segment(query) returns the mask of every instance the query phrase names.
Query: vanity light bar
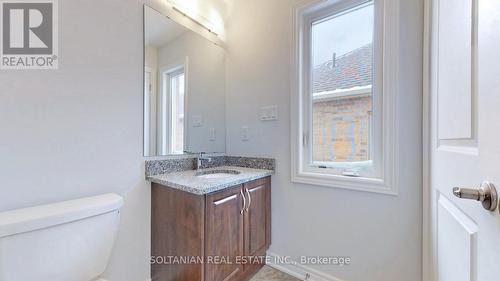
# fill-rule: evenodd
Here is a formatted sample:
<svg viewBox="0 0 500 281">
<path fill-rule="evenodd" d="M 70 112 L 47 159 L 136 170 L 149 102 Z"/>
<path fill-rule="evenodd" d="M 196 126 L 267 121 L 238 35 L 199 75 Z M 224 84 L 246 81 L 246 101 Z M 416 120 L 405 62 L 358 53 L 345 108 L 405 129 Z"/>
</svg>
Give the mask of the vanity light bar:
<svg viewBox="0 0 500 281">
<path fill-rule="evenodd" d="M 184 16 L 188 18 L 195 23 L 200 26 L 207 30 L 211 33 L 217 36 L 218 36 L 218 34 L 206 26 L 202 23 L 186 14 L 186 13 L 174 6 L 172 6 L 173 9 L 178 12 Z"/>
</svg>

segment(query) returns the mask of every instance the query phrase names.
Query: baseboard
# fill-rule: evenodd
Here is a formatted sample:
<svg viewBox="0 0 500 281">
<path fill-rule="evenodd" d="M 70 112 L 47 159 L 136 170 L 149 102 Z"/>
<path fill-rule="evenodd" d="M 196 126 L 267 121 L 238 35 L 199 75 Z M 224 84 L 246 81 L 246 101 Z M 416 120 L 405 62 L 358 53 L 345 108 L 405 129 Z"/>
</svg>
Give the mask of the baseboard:
<svg viewBox="0 0 500 281">
<path fill-rule="evenodd" d="M 345 281 L 345 280 L 323 273 L 317 270 L 301 264 L 296 263 L 296 264 L 280 264 L 272 262 L 273 261 L 279 260 L 280 255 L 274 254 L 276 253 L 267 252 L 267 256 L 272 257 L 268 260 L 272 261 L 266 265 L 288 274 L 301 280 L 305 280 L 307 274 L 309 274 L 309 279 L 306 281 Z"/>
<path fill-rule="evenodd" d="M 96 279 L 98 280 L 94 280 L 97 281 L 111 281 L 108 279 Z M 152 279 L 150 278 L 148 278 L 144 281 L 152 281 Z"/>
</svg>

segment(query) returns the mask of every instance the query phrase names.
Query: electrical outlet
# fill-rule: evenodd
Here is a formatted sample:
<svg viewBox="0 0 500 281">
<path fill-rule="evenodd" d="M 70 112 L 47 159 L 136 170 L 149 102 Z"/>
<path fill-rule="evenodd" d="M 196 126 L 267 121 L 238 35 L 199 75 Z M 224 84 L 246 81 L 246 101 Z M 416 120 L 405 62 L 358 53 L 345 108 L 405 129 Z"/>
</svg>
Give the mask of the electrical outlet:
<svg viewBox="0 0 500 281">
<path fill-rule="evenodd" d="M 202 127 L 203 123 L 203 119 L 201 115 L 193 115 L 192 118 L 192 126 L 195 127 Z"/>
<path fill-rule="evenodd" d="M 241 132 L 241 140 L 244 141 L 248 141 L 249 139 L 249 128 L 246 126 L 242 126 L 241 129 L 240 134 Z"/>
<path fill-rule="evenodd" d="M 209 131 L 209 140 L 211 141 L 215 141 L 216 139 L 216 129 L 214 128 L 210 128 Z"/>
</svg>

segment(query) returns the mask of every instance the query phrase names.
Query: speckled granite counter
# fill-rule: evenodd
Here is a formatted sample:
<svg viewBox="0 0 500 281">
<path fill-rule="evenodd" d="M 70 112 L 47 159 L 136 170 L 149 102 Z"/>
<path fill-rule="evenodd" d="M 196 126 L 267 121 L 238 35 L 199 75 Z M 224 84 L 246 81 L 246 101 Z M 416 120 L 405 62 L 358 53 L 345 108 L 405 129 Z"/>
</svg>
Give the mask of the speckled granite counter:
<svg viewBox="0 0 500 281">
<path fill-rule="evenodd" d="M 222 178 L 205 178 L 196 176 L 197 170 L 190 170 L 147 176 L 147 180 L 156 183 L 195 194 L 202 195 L 217 191 L 236 185 L 269 176 L 273 174 L 274 170 L 259 169 L 230 166 L 222 166 L 216 167 L 202 170 L 202 171 L 219 170 L 234 170 L 240 172 L 239 174 L 230 175 L 230 176 Z"/>
<path fill-rule="evenodd" d="M 276 162 L 274 158 L 252 157 L 230 156 L 216 156 L 206 155 L 211 158 L 211 162 L 203 161 L 202 168 L 208 168 L 224 166 L 233 166 L 257 169 L 272 170 L 276 170 Z M 197 155 L 194 154 L 181 156 L 181 158 L 175 157 L 159 160 L 147 160 L 145 163 L 145 169 L 146 177 L 173 172 L 176 172 L 196 169 L 196 159 Z"/>
</svg>

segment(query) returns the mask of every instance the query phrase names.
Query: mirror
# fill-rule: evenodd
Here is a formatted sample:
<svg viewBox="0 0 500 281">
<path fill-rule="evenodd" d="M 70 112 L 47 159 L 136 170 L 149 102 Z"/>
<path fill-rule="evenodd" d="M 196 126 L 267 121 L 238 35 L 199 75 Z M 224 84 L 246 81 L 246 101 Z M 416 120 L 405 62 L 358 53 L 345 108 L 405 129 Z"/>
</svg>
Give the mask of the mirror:
<svg viewBox="0 0 500 281">
<path fill-rule="evenodd" d="M 225 152 L 225 50 L 194 31 L 178 23 L 150 7 L 144 6 L 144 13 L 144 156 L 151 156 L 204 152 Z"/>
</svg>

